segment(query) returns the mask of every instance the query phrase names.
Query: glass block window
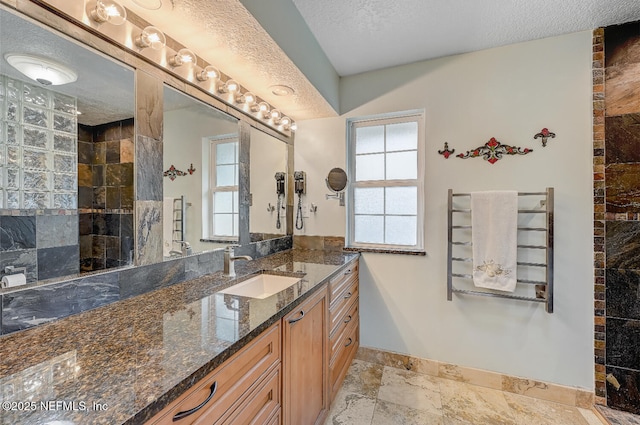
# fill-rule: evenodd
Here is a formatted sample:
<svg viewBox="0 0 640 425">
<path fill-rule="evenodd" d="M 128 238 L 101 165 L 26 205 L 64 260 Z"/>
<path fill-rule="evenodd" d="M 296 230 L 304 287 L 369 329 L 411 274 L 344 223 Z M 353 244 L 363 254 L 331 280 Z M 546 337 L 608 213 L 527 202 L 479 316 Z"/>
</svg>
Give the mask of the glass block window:
<svg viewBox="0 0 640 425">
<path fill-rule="evenodd" d="M 361 248 L 405 250 L 422 250 L 424 246 L 423 241 L 423 207 L 424 155 L 423 129 L 424 117 L 423 112 L 411 112 L 399 115 L 353 119 L 348 120 L 348 175 L 349 183 L 348 192 L 347 243 L 349 247 Z"/>
<path fill-rule="evenodd" d="M 239 143 L 236 136 L 210 139 L 210 187 L 211 221 L 209 237 L 214 238 L 237 239 L 239 230 L 239 197 L 238 184 L 239 162 Z"/>
<path fill-rule="evenodd" d="M 75 98 L 57 93 L 35 84 L 27 83 L 0 75 L 0 183 L 0 208 L 25 209 L 44 209 L 48 208 L 77 209 L 77 118 L 76 113 L 77 103 Z"/>
</svg>

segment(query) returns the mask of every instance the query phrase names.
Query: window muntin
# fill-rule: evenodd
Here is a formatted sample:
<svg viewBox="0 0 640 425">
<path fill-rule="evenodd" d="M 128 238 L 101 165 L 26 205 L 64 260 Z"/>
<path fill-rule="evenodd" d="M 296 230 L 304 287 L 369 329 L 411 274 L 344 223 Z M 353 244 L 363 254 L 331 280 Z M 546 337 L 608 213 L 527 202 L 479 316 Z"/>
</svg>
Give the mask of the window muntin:
<svg viewBox="0 0 640 425">
<path fill-rule="evenodd" d="M 239 199 L 238 180 L 239 158 L 239 144 L 236 137 L 227 137 L 210 140 L 210 164 L 212 164 L 210 188 L 211 215 L 210 238 L 227 238 L 234 239 L 238 238 L 239 228 Z"/>
<path fill-rule="evenodd" d="M 423 112 L 412 112 L 395 116 L 375 117 L 349 120 L 348 124 L 349 182 L 350 180 L 347 237 L 347 243 L 349 247 L 410 250 L 423 249 L 423 177 L 424 173 L 423 148 Z"/>
</svg>

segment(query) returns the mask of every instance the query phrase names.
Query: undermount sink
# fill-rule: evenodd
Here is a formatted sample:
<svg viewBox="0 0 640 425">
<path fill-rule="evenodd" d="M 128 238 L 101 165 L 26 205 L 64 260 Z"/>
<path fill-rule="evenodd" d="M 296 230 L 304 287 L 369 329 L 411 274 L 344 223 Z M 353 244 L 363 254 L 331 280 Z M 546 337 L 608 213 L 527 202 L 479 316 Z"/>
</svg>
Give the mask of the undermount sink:
<svg viewBox="0 0 640 425">
<path fill-rule="evenodd" d="M 294 277 L 266 274 L 260 274 L 218 292 L 218 293 L 234 295 L 252 298 L 263 299 L 282 291 L 288 288 L 301 280 L 299 277 Z"/>
</svg>

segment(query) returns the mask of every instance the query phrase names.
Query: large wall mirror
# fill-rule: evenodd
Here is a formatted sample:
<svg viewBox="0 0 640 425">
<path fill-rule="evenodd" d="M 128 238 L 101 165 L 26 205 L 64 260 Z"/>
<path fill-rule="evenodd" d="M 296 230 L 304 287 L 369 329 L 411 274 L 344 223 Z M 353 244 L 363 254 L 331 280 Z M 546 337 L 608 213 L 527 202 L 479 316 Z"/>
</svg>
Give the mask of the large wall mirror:
<svg viewBox="0 0 640 425">
<path fill-rule="evenodd" d="M 4 9 L 0 9 L 0 269 L 6 266 L 26 267 L 27 282 L 41 281 L 132 264 L 133 241 L 134 111 L 134 74 L 133 70 L 48 29 Z M 60 65 L 60 73 L 52 75 L 50 62 Z M 45 74 L 31 75 L 33 69 L 44 70 Z M 68 82 L 61 85 L 57 78 L 69 78 Z"/>
<path fill-rule="evenodd" d="M 239 154 L 240 148 L 238 120 L 212 107 L 169 87 L 164 86 L 164 110 L 163 165 L 165 170 L 163 180 L 163 258 L 168 258 L 220 248 L 239 241 Z"/>
<path fill-rule="evenodd" d="M 250 134 L 250 187 L 252 202 L 250 210 L 250 219 L 249 224 L 250 238 L 252 242 L 286 236 L 287 224 L 286 210 L 287 188 L 287 143 L 252 127 Z"/>
<path fill-rule="evenodd" d="M 147 241 L 138 234 L 148 229 L 134 211 L 139 207 L 147 208 L 157 216 L 159 199 L 136 198 L 136 185 L 142 181 L 135 167 L 140 137 L 163 143 L 162 212 L 162 258 L 166 259 L 220 248 L 231 243 L 246 243 L 276 238 L 287 234 L 288 145 L 267 129 L 257 130 L 250 119 L 242 121 L 178 90 L 162 85 L 163 80 L 176 85 L 176 79 L 145 69 L 153 65 L 142 63 L 140 72 L 60 33 L 0 5 L 0 277 L 6 266 L 25 267 L 28 283 L 47 283 L 98 271 L 160 261 L 157 231 L 148 240 L 153 252 L 152 262 L 138 261 Z M 145 115 L 136 121 L 136 103 L 140 106 L 145 98 L 163 98 L 161 122 L 157 123 Z M 59 85 L 55 75 L 29 76 L 15 67 L 20 62 L 33 68 L 34 60 L 43 60 L 45 71 L 57 64 L 66 83 Z M 136 94 L 142 76 L 148 87 Z M 142 131 L 150 122 L 154 126 L 150 135 Z M 276 173 L 286 176 L 282 185 L 276 178 Z M 154 167 L 154 176 L 161 175 Z"/>
</svg>

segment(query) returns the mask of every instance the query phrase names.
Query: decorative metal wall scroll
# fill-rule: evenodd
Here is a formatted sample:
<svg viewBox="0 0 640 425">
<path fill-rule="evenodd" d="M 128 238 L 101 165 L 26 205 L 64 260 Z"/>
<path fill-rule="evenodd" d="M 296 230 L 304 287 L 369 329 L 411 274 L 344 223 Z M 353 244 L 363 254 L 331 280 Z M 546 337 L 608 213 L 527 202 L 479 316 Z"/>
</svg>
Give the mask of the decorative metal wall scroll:
<svg viewBox="0 0 640 425">
<path fill-rule="evenodd" d="M 169 177 L 172 181 L 175 180 L 176 177 L 180 176 L 184 176 L 188 174 L 183 171 L 176 169 L 174 165 L 171 165 L 169 169 L 163 172 L 163 176 L 165 177 Z"/>
<path fill-rule="evenodd" d="M 547 142 L 548 138 L 555 138 L 555 133 L 551 132 L 546 128 L 543 128 L 541 131 L 534 136 L 534 139 L 541 138 L 542 140 L 542 147 L 546 147 Z"/>
<path fill-rule="evenodd" d="M 163 172 L 163 177 L 168 177 L 173 181 L 179 176 L 183 176 L 195 174 L 196 168 L 194 168 L 192 162 L 189 167 L 186 172 L 176 169 L 174 165 L 171 165 L 169 169 Z"/>
<path fill-rule="evenodd" d="M 534 151 L 529 148 L 523 148 L 502 144 L 492 137 L 484 146 L 478 147 L 463 154 L 455 155 L 459 158 L 463 159 L 479 157 L 481 156 L 490 163 L 493 164 L 499 160 L 502 159 L 503 155 L 524 155 Z"/>
<path fill-rule="evenodd" d="M 448 159 L 450 155 L 452 155 L 455 151 L 455 149 L 453 149 L 449 150 L 448 144 L 446 141 L 444 144 L 444 150 L 438 150 L 438 152 L 439 154 L 444 156 L 446 160 L 447 159 Z"/>
<path fill-rule="evenodd" d="M 503 158 L 503 155 L 526 155 L 534 150 L 531 148 L 525 148 L 503 144 L 497 141 L 494 136 L 484 145 L 455 156 L 462 159 L 482 157 L 487 161 L 492 164 Z M 555 138 L 556 134 L 548 130 L 548 128 L 543 128 L 540 132 L 535 135 L 533 139 L 542 138 L 542 147 L 545 147 L 549 138 Z M 443 150 L 438 150 L 438 154 L 443 155 L 446 160 L 455 152 L 455 149 L 449 149 L 449 145 L 445 141 Z"/>
</svg>

